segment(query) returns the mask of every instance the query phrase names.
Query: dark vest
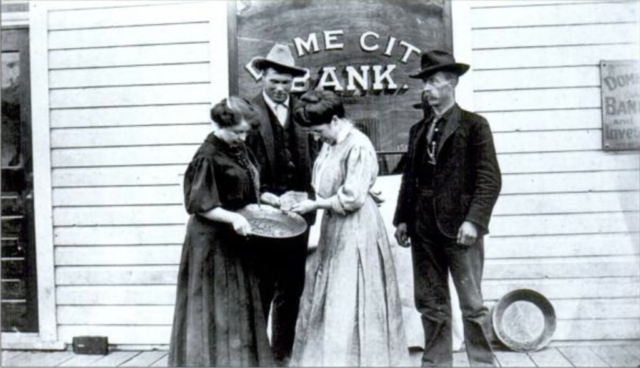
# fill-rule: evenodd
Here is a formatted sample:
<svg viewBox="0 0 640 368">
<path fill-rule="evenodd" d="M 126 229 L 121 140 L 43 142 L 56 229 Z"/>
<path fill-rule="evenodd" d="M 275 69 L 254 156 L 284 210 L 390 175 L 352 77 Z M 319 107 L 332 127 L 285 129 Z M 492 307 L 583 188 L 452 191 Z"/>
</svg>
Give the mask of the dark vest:
<svg viewBox="0 0 640 368">
<path fill-rule="evenodd" d="M 300 188 L 303 184 L 301 174 L 302 170 L 297 167 L 300 161 L 298 156 L 296 136 L 295 131 L 296 127 L 291 118 L 291 111 L 289 111 L 287 122 L 283 128 L 271 109 L 267 108 L 274 137 L 274 161 L 273 165 L 275 174 L 275 194 L 280 195 L 289 190 Z"/>
</svg>

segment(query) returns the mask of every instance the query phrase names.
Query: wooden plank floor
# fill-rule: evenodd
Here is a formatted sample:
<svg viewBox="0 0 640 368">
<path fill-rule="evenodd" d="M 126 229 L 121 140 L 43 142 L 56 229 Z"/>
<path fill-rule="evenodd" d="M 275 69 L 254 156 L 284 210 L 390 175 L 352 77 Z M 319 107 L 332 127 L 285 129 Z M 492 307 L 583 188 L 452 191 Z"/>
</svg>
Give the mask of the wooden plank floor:
<svg viewBox="0 0 640 368">
<path fill-rule="evenodd" d="M 501 367 L 635 367 L 640 367 L 640 343 L 635 345 L 587 346 L 559 347 L 546 348 L 540 351 L 527 353 L 496 350 L 496 357 Z M 112 351 L 107 356 L 95 355 L 76 355 L 69 351 L 50 352 L 34 351 L 2 351 L 1 367 L 51 367 L 55 366 L 64 367 L 167 367 L 168 351 L 152 350 L 154 351 Z M 465 352 L 455 352 L 454 357 L 454 367 L 470 367 Z M 422 354 L 421 350 L 411 350 L 411 362 L 413 366 L 419 367 Z"/>
</svg>

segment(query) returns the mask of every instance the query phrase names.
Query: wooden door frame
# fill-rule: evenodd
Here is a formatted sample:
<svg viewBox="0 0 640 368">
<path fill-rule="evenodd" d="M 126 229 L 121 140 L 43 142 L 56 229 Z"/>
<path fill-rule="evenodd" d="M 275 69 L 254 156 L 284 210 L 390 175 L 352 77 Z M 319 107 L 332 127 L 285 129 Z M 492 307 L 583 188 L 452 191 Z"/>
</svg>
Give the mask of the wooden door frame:
<svg viewBox="0 0 640 368">
<path fill-rule="evenodd" d="M 57 329 L 54 261 L 52 206 L 51 163 L 48 82 L 47 28 L 47 10 L 44 2 L 30 2 L 28 16 L 11 23 L 11 27 L 29 27 L 30 37 L 29 53 L 30 57 L 31 105 L 32 141 L 34 188 L 35 239 L 38 305 L 38 333 L 2 333 L 2 349 L 33 349 L 60 350 L 65 348 L 64 342 L 58 341 Z"/>
</svg>

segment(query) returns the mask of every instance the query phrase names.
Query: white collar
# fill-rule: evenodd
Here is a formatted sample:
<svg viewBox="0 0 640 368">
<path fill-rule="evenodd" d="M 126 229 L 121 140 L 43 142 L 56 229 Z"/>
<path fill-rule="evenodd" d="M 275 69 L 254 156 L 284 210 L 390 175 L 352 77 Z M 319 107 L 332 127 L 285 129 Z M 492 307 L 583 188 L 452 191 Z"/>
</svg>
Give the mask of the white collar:
<svg viewBox="0 0 640 368">
<path fill-rule="evenodd" d="M 267 104 L 272 110 L 275 114 L 276 110 L 276 106 L 280 104 L 274 102 L 263 90 L 262 94 L 264 99 Z M 288 110 L 290 98 L 288 95 L 287 99 L 281 104 L 284 105 Z"/>
<path fill-rule="evenodd" d="M 353 127 L 353 126 L 350 122 L 339 131 L 337 135 L 335 144 L 339 144 L 343 142 L 346 139 L 350 132 Z"/>
</svg>

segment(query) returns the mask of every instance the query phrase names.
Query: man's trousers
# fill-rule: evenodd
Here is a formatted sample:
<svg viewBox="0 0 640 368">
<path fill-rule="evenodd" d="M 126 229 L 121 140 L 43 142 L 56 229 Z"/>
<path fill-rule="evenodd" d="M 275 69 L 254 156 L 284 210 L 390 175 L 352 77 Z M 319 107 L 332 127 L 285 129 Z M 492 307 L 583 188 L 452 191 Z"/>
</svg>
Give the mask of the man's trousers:
<svg viewBox="0 0 640 368">
<path fill-rule="evenodd" d="M 484 250 L 483 239 L 479 238 L 473 246 L 458 245 L 455 239 L 448 238 L 439 231 L 435 218 L 432 195 L 419 195 L 415 230 L 411 235 L 413 265 L 414 269 L 414 291 L 416 308 L 420 312 L 425 334 L 425 344 L 422 362 L 423 366 L 451 366 L 453 361 L 452 342 L 452 319 L 448 278 L 450 272 L 458 294 L 463 320 L 465 344 L 471 366 L 490 366 L 495 365 L 492 349 L 489 341 L 490 325 L 489 313 L 483 302 L 481 287 L 484 259 Z"/>
</svg>

